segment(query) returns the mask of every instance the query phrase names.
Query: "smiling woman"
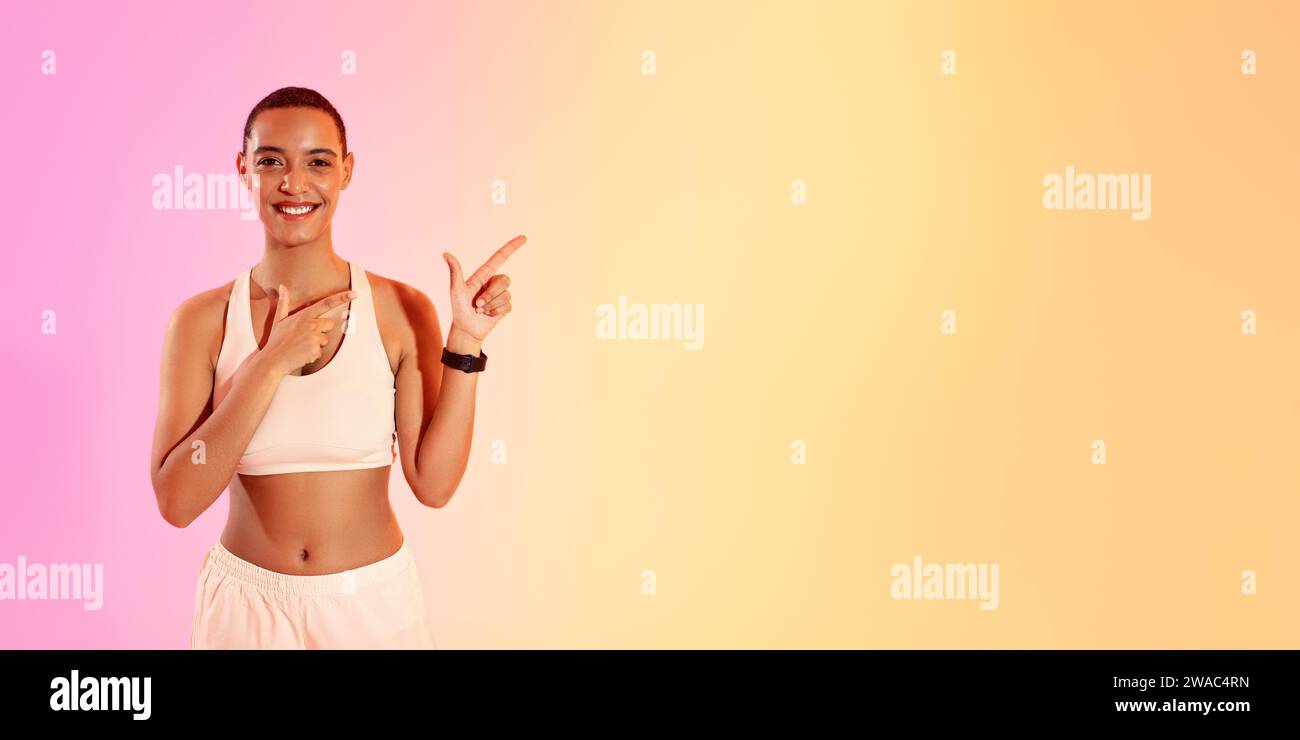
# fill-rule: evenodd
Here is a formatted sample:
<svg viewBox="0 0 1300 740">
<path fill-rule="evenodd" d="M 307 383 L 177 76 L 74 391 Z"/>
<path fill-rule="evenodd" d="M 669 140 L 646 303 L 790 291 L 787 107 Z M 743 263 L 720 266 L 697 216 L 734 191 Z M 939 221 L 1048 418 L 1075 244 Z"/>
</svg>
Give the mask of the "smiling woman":
<svg viewBox="0 0 1300 740">
<path fill-rule="evenodd" d="M 346 129 L 341 116 L 330 102 L 314 91 L 303 88 L 284 88 L 265 98 L 252 109 L 245 123 L 243 146 L 236 163 L 238 170 L 247 180 L 256 198 L 286 222 L 301 222 L 313 217 L 324 220 L 332 219 L 337 193 L 348 187 L 355 158 L 347 151 Z M 313 186 L 301 194 L 278 191 L 279 177 L 290 169 L 290 158 L 299 159 L 299 182 Z M 309 136 L 298 138 L 300 149 L 295 152 L 283 146 L 294 130 Z M 268 193 L 266 186 L 275 188 Z M 246 161 L 245 152 L 251 152 Z"/>
<path fill-rule="evenodd" d="M 356 166 L 340 113 L 322 95 L 306 88 L 283 88 L 266 97 L 249 113 L 235 165 L 244 186 L 251 192 L 264 228 L 263 257 L 235 279 L 184 301 L 171 316 L 164 344 L 161 393 L 153 444 L 152 478 L 159 509 L 166 522 L 185 528 L 229 488 L 231 497 L 227 526 L 204 560 L 196 595 L 192 640 L 194 648 L 323 647 L 433 647 L 418 571 L 388 499 L 390 468 L 400 454 L 404 476 L 419 501 L 439 509 L 451 499 L 466 469 L 472 434 L 477 372 L 483 368 L 482 340 L 511 308 L 508 277 L 495 273 L 525 239 L 516 236 L 466 279 L 455 256 L 443 254 L 450 275 L 452 318 L 445 347 L 436 310 L 426 295 L 408 285 L 370 273 L 333 251 L 331 220 Z"/>
</svg>

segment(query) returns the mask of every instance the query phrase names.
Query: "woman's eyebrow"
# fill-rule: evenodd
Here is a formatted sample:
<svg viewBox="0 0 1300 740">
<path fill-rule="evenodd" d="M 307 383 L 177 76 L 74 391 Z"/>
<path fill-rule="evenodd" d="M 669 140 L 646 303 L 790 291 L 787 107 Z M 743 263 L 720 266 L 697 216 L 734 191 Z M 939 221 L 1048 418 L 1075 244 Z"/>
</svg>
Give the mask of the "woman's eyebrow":
<svg viewBox="0 0 1300 740">
<path fill-rule="evenodd" d="M 274 146 L 259 146 L 254 150 L 254 154 L 259 154 L 265 152 L 284 154 L 284 149 Z M 337 157 L 337 153 L 333 150 L 328 148 L 314 148 L 305 153 L 309 155 L 322 154 L 328 154 Z"/>
</svg>

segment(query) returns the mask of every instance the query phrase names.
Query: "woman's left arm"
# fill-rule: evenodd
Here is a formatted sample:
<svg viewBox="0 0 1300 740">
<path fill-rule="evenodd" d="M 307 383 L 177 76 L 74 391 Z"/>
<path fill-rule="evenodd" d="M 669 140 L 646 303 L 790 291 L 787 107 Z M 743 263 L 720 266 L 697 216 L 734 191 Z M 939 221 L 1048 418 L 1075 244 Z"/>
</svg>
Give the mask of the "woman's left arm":
<svg viewBox="0 0 1300 740">
<path fill-rule="evenodd" d="M 420 503 L 439 509 L 453 497 L 467 467 L 472 439 L 478 373 L 466 373 L 441 364 L 442 338 L 436 311 L 428 298 L 419 293 L 403 299 L 403 308 L 410 321 L 411 333 L 404 346 L 396 379 L 396 426 L 404 476 Z M 443 255 L 450 271 L 452 320 L 445 347 L 454 354 L 481 355 L 483 340 L 511 308 L 508 276 L 496 274 L 508 257 L 527 240 L 520 235 L 501 247 L 487 262 L 466 279 L 458 262 L 449 252 Z"/>
</svg>

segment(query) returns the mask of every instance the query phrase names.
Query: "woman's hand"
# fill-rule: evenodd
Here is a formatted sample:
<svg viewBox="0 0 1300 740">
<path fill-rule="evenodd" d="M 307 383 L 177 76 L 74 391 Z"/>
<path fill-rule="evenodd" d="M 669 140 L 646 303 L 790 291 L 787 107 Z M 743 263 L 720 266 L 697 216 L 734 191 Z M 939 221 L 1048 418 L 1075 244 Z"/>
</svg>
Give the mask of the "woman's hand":
<svg viewBox="0 0 1300 740">
<path fill-rule="evenodd" d="M 511 311 L 510 294 L 507 289 L 510 282 L 508 276 L 495 274 L 509 256 L 526 242 L 526 236 L 520 235 L 505 244 L 467 279 L 463 277 L 458 260 L 448 252 L 442 253 L 450 269 L 452 321 L 448 335 L 447 346 L 450 351 L 461 354 L 477 354 L 482 342 L 499 321 Z"/>
<path fill-rule="evenodd" d="M 269 365 L 277 375 L 286 375 L 320 358 L 324 347 L 329 343 L 328 333 L 334 326 L 335 320 L 321 316 L 354 299 L 357 293 L 353 290 L 343 291 L 323 299 L 289 316 L 290 300 L 287 287 L 279 285 L 275 319 L 266 344 L 260 351 Z"/>
</svg>

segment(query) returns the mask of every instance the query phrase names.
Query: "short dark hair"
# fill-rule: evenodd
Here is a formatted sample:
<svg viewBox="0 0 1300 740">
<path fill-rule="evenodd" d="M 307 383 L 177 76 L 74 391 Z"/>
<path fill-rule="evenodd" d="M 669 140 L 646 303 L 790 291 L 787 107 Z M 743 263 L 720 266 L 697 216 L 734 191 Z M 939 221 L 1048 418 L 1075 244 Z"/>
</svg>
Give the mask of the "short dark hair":
<svg viewBox="0 0 1300 740">
<path fill-rule="evenodd" d="M 283 87 L 264 97 L 249 113 L 244 129 L 241 151 L 245 151 L 252 132 L 252 126 L 256 116 L 264 110 L 299 107 L 314 108 L 325 112 L 335 121 L 340 137 L 343 151 L 342 156 L 347 154 L 346 128 L 340 114 L 326 98 L 315 90 L 301 87 Z"/>
</svg>

